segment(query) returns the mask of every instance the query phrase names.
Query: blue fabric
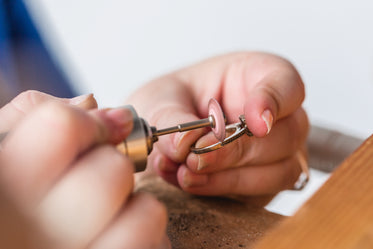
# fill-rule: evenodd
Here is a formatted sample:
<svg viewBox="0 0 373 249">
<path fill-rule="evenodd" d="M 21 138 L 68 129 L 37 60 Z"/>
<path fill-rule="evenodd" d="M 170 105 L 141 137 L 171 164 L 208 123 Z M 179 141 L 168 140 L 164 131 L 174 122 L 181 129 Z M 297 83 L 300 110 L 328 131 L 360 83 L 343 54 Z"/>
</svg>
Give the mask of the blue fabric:
<svg viewBox="0 0 373 249">
<path fill-rule="evenodd" d="M 17 90 L 17 87 L 14 83 L 18 81 L 14 78 L 16 73 L 13 71 L 14 66 L 12 58 L 11 47 L 11 41 L 9 35 L 9 29 L 10 25 L 9 23 L 7 9 L 3 7 L 6 6 L 5 5 L 3 0 L 0 0 L 1 4 L 0 5 L 0 69 L 3 76 L 7 82 L 13 82 L 14 84 L 10 84 L 8 83 L 11 88 L 11 91 L 14 92 Z"/>
<path fill-rule="evenodd" d="M 75 94 L 70 85 L 66 77 L 50 55 L 28 12 L 24 3 L 22 0 L 0 0 L 0 68 L 1 72 L 4 76 L 7 83 L 13 91 L 20 92 L 29 89 L 39 90 L 60 97 L 73 97 Z"/>
</svg>

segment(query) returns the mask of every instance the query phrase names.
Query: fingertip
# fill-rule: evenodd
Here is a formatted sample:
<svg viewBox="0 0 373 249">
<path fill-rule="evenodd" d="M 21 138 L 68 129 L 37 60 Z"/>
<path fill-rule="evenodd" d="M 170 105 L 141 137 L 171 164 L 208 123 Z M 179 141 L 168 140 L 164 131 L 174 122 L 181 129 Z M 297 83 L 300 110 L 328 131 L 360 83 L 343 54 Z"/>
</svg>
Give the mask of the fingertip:
<svg viewBox="0 0 373 249">
<path fill-rule="evenodd" d="M 185 189 L 184 178 L 185 175 L 187 170 L 186 166 L 182 165 L 183 166 L 180 166 L 177 172 L 177 179 L 179 186 L 183 189 Z"/>
<path fill-rule="evenodd" d="M 186 167 L 192 172 L 198 174 L 213 170 L 214 169 L 210 169 L 212 165 L 216 164 L 217 157 L 217 153 L 206 153 L 200 154 L 190 153 L 187 158 L 186 163 Z M 204 169 L 208 169 L 207 171 Z"/>
<path fill-rule="evenodd" d="M 193 192 L 204 186 L 207 184 L 209 179 L 207 174 L 196 174 L 191 171 L 184 165 L 181 165 L 177 173 L 177 179 L 179 184 L 182 189 L 188 192 Z"/>
<path fill-rule="evenodd" d="M 169 183 L 170 183 L 175 186 L 179 186 L 178 184 L 177 177 L 178 165 L 170 160 L 168 158 L 161 154 L 159 154 L 154 158 L 152 162 L 153 168 L 156 174 Z"/>
<path fill-rule="evenodd" d="M 68 103 L 72 105 L 74 105 L 85 110 L 96 109 L 98 106 L 96 99 L 94 97 L 93 93 L 89 93 L 89 94 L 82 95 L 69 99 L 68 98 Z"/>
<path fill-rule="evenodd" d="M 104 128 L 108 130 L 109 133 L 108 138 L 109 142 L 118 143 L 125 139 L 131 132 L 133 128 L 133 115 L 130 109 L 126 108 L 115 108 L 113 109 L 103 109 L 95 111 L 92 114 L 100 119 L 103 123 Z"/>
<path fill-rule="evenodd" d="M 275 116 L 272 110 L 275 108 L 271 107 L 272 106 L 261 99 L 256 99 L 254 98 L 246 102 L 244 111 L 245 115 L 246 123 L 250 131 L 254 136 L 259 137 L 263 137 L 269 134 L 275 121 Z"/>
<path fill-rule="evenodd" d="M 189 153 L 188 157 L 187 155 L 186 163 L 186 167 L 188 167 L 191 171 L 196 172 L 198 171 L 199 163 L 200 159 L 199 158 L 200 156 L 194 153 Z"/>
</svg>

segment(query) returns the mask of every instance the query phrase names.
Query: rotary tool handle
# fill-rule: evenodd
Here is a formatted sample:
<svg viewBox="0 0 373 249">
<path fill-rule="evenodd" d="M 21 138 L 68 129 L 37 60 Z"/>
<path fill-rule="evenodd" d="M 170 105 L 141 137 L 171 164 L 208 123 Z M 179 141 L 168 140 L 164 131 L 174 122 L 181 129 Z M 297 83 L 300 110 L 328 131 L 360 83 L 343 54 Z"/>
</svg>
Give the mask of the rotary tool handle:
<svg viewBox="0 0 373 249">
<path fill-rule="evenodd" d="M 152 140 L 152 133 L 151 128 L 144 119 L 140 118 L 137 114 L 133 106 L 129 105 L 123 107 L 132 110 L 133 120 L 133 129 L 129 136 L 124 141 L 117 145 L 118 150 L 125 155 L 127 155 L 134 164 L 135 172 L 145 171 L 147 163 L 147 156 L 152 150 L 153 141 Z"/>
</svg>

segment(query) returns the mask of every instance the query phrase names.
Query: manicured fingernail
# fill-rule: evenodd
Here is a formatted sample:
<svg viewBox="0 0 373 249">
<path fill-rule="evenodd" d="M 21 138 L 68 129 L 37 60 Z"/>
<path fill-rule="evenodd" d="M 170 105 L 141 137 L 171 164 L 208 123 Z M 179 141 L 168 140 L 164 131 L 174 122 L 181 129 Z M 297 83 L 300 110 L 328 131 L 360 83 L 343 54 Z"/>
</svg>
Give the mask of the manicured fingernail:
<svg viewBox="0 0 373 249">
<path fill-rule="evenodd" d="M 267 109 L 262 113 L 261 117 L 265 123 L 267 127 L 267 131 L 266 135 L 267 133 L 268 135 L 271 130 L 273 123 L 273 116 L 270 110 Z"/>
<path fill-rule="evenodd" d="M 202 158 L 201 156 L 198 156 L 198 162 L 197 171 L 199 171 L 207 167 L 208 165 Z"/>
<path fill-rule="evenodd" d="M 88 99 L 94 96 L 93 95 L 92 93 L 88 94 L 82 95 L 72 98 L 73 99 L 70 99 L 69 103 L 73 105 L 78 105 L 82 103 Z"/>
<path fill-rule="evenodd" d="M 184 168 L 183 179 L 183 185 L 186 187 L 197 187 L 205 185 L 208 183 L 208 176 L 204 174 L 195 174 L 189 171 L 188 169 Z"/>
<path fill-rule="evenodd" d="M 188 131 L 184 132 L 176 133 L 174 136 L 174 143 L 177 149 L 178 148 L 182 145 L 183 141 L 186 136 L 190 131 Z"/>
<path fill-rule="evenodd" d="M 203 161 L 202 155 L 194 154 L 195 153 L 190 153 L 188 156 L 187 160 L 188 168 L 194 172 L 196 172 L 200 171 L 208 166 L 209 164 L 206 163 L 204 159 Z"/>
</svg>

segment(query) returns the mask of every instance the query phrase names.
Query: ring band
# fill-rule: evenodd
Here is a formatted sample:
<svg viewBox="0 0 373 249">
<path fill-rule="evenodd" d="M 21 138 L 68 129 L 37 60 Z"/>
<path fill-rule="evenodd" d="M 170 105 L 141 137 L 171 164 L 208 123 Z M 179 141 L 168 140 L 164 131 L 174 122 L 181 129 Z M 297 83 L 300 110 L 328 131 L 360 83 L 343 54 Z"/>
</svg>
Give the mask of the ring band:
<svg viewBox="0 0 373 249">
<path fill-rule="evenodd" d="M 302 171 L 298 178 L 293 187 L 293 190 L 301 190 L 306 186 L 309 181 L 310 177 L 309 169 L 308 168 L 308 164 L 306 159 L 303 154 L 299 151 L 298 152 L 296 156 L 300 164 L 300 166 Z"/>
<path fill-rule="evenodd" d="M 248 134 L 247 129 L 247 127 L 242 125 L 242 123 L 234 123 L 236 124 L 227 125 L 225 129 L 227 134 L 232 133 L 231 135 L 226 138 L 222 141 L 220 141 L 214 144 L 199 148 L 197 148 L 194 146 L 191 147 L 191 151 L 196 154 L 201 154 L 206 153 L 217 150 L 237 139 L 243 135 Z"/>
</svg>

